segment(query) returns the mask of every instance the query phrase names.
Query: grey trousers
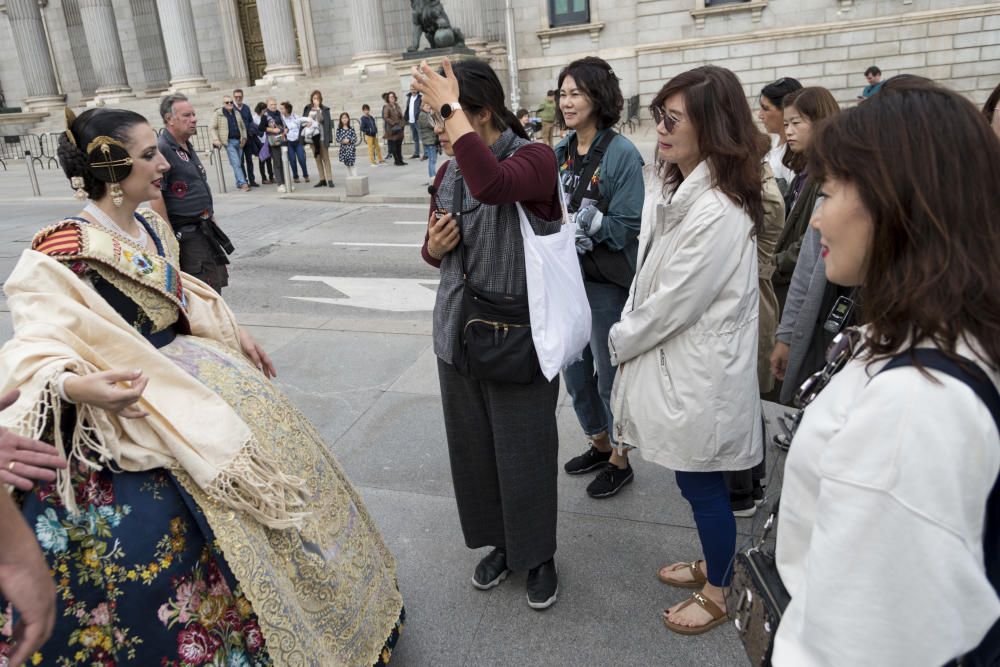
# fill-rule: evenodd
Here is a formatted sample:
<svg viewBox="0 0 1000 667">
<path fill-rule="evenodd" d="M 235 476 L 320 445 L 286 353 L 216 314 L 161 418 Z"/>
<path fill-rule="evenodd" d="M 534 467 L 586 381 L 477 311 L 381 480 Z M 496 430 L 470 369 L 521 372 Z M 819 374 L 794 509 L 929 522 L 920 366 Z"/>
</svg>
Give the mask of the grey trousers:
<svg viewBox="0 0 1000 667">
<path fill-rule="evenodd" d="M 508 566 L 513 570 L 530 569 L 550 559 L 556 550 L 558 443 L 556 412 L 559 389 L 558 377 L 549 382 L 540 374 L 534 383 L 526 385 L 478 381 L 458 374 L 454 366 L 438 359 L 438 370 L 451 469 L 460 521 L 466 545 L 473 549 L 488 546 L 506 548 Z"/>
</svg>

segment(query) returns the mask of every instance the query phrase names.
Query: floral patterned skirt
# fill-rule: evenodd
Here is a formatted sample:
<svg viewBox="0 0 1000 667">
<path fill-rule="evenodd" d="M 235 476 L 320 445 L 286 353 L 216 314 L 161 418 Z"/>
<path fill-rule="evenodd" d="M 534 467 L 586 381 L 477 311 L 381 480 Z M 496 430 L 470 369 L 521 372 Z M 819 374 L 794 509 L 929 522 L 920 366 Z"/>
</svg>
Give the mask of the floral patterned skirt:
<svg viewBox="0 0 1000 667">
<path fill-rule="evenodd" d="M 80 514 L 69 515 L 48 483 L 21 497 L 23 515 L 34 530 L 55 578 L 58 594 L 57 624 L 51 638 L 31 662 L 45 665 L 244 666 L 387 663 L 404 619 L 392 561 L 359 498 L 308 423 L 270 384 L 259 381 L 250 366 L 221 346 L 185 336 L 161 351 L 216 391 L 241 414 L 260 440 L 268 438 L 265 430 L 305 468 L 290 472 L 304 477 L 315 492 L 316 519 L 300 531 L 272 531 L 212 504 L 184 473 L 160 469 L 143 472 L 94 471 L 82 466 L 72 476 Z M 0 598 L 0 627 L 17 619 L 2 616 L 9 606 Z M 254 424 L 248 418 L 251 412 L 241 399 L 256 406 Z M 0 662 L 7 646 L 0 635 Z M 278 427 L 290 418 L 295 428 Z"/>
</svg>

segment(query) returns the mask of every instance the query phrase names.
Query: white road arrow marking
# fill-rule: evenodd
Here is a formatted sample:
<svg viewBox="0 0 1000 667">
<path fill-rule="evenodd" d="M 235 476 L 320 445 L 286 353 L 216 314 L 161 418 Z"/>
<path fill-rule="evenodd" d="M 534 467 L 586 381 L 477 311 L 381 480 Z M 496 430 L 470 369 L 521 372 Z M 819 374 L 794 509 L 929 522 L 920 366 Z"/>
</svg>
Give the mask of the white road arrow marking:
<svg viewBox="0 0 1000 667">
<path fill-rule="evenodd" d="M 434 310 L 437 280 L 343 277 L 313 276 L 294 276 L 289 280 L 302 281 L 321 282 L 348 296 L 335 298 L 323 297 L 286 297 L 291 299 L 374 310 L 397 312 L 413 312 Z"/>
</svg>

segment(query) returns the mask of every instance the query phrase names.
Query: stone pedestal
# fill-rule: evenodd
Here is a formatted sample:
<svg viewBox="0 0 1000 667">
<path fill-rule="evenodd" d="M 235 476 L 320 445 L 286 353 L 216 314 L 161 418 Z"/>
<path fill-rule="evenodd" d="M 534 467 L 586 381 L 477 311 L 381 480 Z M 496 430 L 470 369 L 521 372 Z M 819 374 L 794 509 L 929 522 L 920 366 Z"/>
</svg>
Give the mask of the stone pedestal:
<svg viewBox="0 0 1000 667">
<path fill-rule="evenodd" d="M 367 176 L 352 176 L 346 178 L 346 195 L 350 197 L 357 197 L 369 195 L 369 185 Z"/>
<path fill-rule="evenodd" d="M 427 49 L 406 52 L 398 59 L 392 62 L 406 89 L 411 76 L 411 68 L 419 65 L 422 60 L 426 60 L 431 67 L 436 69 L 441 66 L 444 58 L 448 58 L 450 62 L 455 63 L 463 60 L 474 59 L 478 56 L 474 50 L 464 46 L 441 49 Z"/>
</svg>

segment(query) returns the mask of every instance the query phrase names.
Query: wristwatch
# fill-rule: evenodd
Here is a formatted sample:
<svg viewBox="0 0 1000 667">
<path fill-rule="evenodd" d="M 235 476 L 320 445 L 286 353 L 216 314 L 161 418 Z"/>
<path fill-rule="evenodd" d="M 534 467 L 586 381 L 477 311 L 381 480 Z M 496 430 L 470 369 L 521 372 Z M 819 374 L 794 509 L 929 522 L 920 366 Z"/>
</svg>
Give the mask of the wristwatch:
<svg viewBox="0 0 1000 667">
<path fill-rule="evenodd" d="M 441 107 L 440 112 L 441 117 L 445 120 L 447 120 L 452 116 L 455 111 L 463 109 L 457 101 L 452 103 L 446 103 Z"/>
</svg>

